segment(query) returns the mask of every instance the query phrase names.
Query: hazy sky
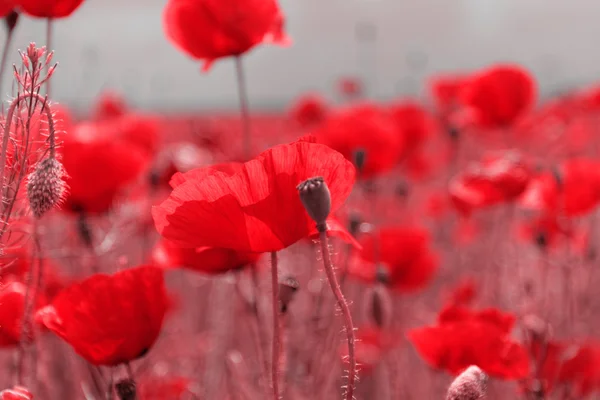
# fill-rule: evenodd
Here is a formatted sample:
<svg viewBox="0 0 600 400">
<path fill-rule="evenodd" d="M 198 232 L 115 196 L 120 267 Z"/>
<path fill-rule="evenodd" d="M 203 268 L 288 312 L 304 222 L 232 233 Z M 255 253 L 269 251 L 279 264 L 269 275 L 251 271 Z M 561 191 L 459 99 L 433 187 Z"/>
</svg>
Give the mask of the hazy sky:
<svg viewBox="0 0 600 400">
<path fill-rule="evenodd" d="M 294 41 L 292 48 L 264 47 L 252 52 L 245 60 L 251 101 L 254 108 L 283 108 L 294 97 L 306 90 L 317 90 L 332 98 L 335 79 L 343 75 L 367 75 L 372 96 L 385 98 L 422 92 L 423 78 L 432 73 L 477 68 L 496 61 L 511 61 L 523 63 L 535 72 L 545 90 L 564 84 L 600 80 L 600 52 L 596 45 L 600 30 L 597 18 L 600 13 L 600 2 L 593 0 L 570 2 L 562 0 L 282 0 L 281 4 L 287 16 L 287 28 Z M 160 16 L 166 0 L 87 0 L 85 5 L 70 19 L 56 22 L 54 46 L 60 66 L 55 75 L 53 88 L 57 100 L 84 109 L 104 87 L 120 88 L 136 106 L 159 109 L 198 109 L 236 107 L 237 99 L 233 65 L 230 61 L 218 62 L 208 74 L 200 74 L 200 65 L 174 49 L 164 38 Z M 13 48 L 24 48 L 29 41 L 45 43 L 45 22 L 22 19 Z M 357 26 L 377 26 L 375 42 L 357 41 Z M 16 62 L 19 56 L 14 51 L 12 60 Z"/>
</svg>

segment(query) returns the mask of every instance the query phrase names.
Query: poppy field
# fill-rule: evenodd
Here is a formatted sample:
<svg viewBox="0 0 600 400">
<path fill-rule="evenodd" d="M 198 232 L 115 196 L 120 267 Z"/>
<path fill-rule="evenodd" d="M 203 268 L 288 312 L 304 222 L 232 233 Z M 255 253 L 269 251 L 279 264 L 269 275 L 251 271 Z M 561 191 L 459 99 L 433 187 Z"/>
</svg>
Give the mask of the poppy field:
<svg viewBox="0 0 600 400">
<path fill-rule="evenodd" d="M 258 47 L 273 46 L 283 53 L 295 44 L 285 27 L 289 19 L 276 0 L 165 0 L 160 31 L 181 56 L 196 64 L 198 81 L 228 60 L 232 63 L 240 106 L 227 112 L 158 113 L 134 107 L 117 90 L 103 91 L 84 114 L 53 99 L 54 77 L 61 72 L 59 51 L 53 53 L 53 27 L 74 15 L 87 0 L 0 0 L 5 40 L 0 51 L 0 83 L 12 76 L 12 87 L 0 87 L 4 100 L 0 118 L 0 400 L 430 400 L 590 400 L 600 398 L 600 302 L 595 299 L 600 259 L 598 219 L 600 191 L 600 86 L 589 84 L 552 96 L 543 96 L 536 75 L 519 63 L 498 62 L 473 70 L 456 70 L 429 75 L 419 96 L 379 100 L 369 96 L 364 77 L 339 76 L 335 102 L 318 92 L 307 92 L 275 111 L 254 110 L 245 67 L 246 56 Z M 47 30 L 35 43 L 13 43 L 23 19 L 43 20 Z"/>
</svg>

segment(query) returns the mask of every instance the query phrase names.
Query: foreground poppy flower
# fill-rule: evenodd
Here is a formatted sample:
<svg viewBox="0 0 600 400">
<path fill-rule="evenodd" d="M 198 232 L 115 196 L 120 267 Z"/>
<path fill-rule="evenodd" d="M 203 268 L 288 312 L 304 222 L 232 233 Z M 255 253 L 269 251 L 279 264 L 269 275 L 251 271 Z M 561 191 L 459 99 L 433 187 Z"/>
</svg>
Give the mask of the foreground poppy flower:
<svg viewBox="0 0 600 400">
<path fill-rule="evenodd" d="M 232 56 L 239 56 L 263 42 L 269 41 L 284 45 L 288 44 L 289 40 L 283 32 L 283 16 L 275 0 L 227 0 L 215 2 L 208 0 L 169 0 L 164 10 L 163 19 L 164 28 L 167 36 L 172 43 L 191 57 L 204 61 L 204 71 L 208 70 L 213 62 L 220 58 Z"/>
<path fill-rule="evenodd" d="M 449 186 L 450 196 L 455 207 L 460 211 L 468 214 L 473 210 L 488 207 L 501 203 L 516 200 L 525 190 L 531 179 L 531 170 L 521 154 L 512 152 L 494 153 L 485 156 L 480 163 L 471 165 L 467 170 L 453 179 Z"/>
<path fill-rule="evenodd" d="M 377 231 L 364 237 L 361 241 L 362 249 L 360 256 L 363 261 L 351 265 L 350 274 L 371 283 L 379 281 L 397 290 L 404 291 L 413 291 L 423 288 L 432 278 L 437 270 L 438 264 L 438 259 L 429 247 L 430 238 L 428 232 L 423 229 L 415 227 L 399 227 L 391 226 L 381 228 Z"/>
<path fill-rule="evenodd" d="M 460 96 L 460 102 L 474 113 L 475 123 L 483 127 L 506 127 L 512 124 L 534 105 L 536 93 L 536 86 L 533 78 L 529 72 L 519 66 L 511 65 L 496 65 L 482 71 L 478 72 L 468 79 L 461 89 Z"/>
<path fill-rule="evenodd" d="M 83 211 L 93 213 L 100 213 L 108 211 L 117 195 L 128 185 L 135 181 L 147 167 L 150 161 L 147 153 L 129 144 L 124 140 L 112 136 L 111 124 L 95 123 L 81 123 L 65 139 L 62 151 L 63 155 L 63 164 L 68 175 L 67 182 L 70 188 L 65 203 L 65 208 L 75 211 Z"/>
<path fill-rule="evenodd" d="M 141 266 L 119 272 L 112 276 L 97 274 L 80 283 L 71 286 L 59 294 L 50 305 L 43 308 L 36 313 L 36 320 L 41 323 L 72 346 L 77 353 L 94 365 L 116 365 L 134 360 L 146 354 L 152 346 L 159 335 L 168 304 L 168 299 L 164 283 L 163 272 L 157 267 Z"/>
<path fill-rule="evenodd" d="M 175 187 L 169 198 L 159 206 L 153 208 L 153 215 L 157 229 L 165 238 L 187 247 L 211 247 L 232 249 L 245 252 L 268 252 L 279 251 L 310 235 L 316 225 L 306 212 L 297 193 L 296 185 L 309 178 L 321 175 L 327 183 L 331 194 L 333 212 L 341 206 L 352 189 L 355 174 L 354 167 L 340 154 L 326 146 L 303 140 L 291 144 L 275 146 L 252 160 L 243 164 L 240 172 L 230 174 L 217 171 L 209 171 L 209 176 L 202 179 L 189 179 Z"/>
<path fill-rule="evenodd" d="M 399 160 L 404 149 L 403 138 L 399 135 L 393 120 L 388 113 L 376 105 L 368 102 L 342 109 L 332 112 L 328 119 L 314 132 L 320 142 L 342 153 L 348 160 L 355 161 L 357 152 L 364 152 L 365 160 L 360 171 L 361 176 L 368 178 L 388 171 L 396 165 Z"/>
<path fill-rule="evenodd" d="M 261 254 L 257 253 L 238 252 L 234 250 L 228 249 L 206 247 L 200 248 L 187 248 L 179 246 L 166 240 L 162 240 L 153 248 L 152 258 L 153 262 L 158 266 L 165 268 L 185 268 L 204 273 L 211 274 L 217 274 L 239 269 L 254 263 L 260 258 Z"/>
<path fill-rule="evenodd" d="M 25 388 L 21 386 L 16 386 L 11 389 L 7 389 L 0 392 L 0 400 L 33 400 L 33 395 Z"/>
<path fill-rule="evenodd" d="M 509 335 L 514 325 L 515 319 L 512 315 L 503 313 L 495 309 L 475 311 L 453 305 L 441 312 L 435 325 L 411 330 L 406 335 L 421 357 L 432 367 L 444 370 L 452 374 L 457 374 L 471 365 L 477 365 L 489 375 L 504 379 L 516 379 L 525 378 L 529 372 L 529 361 L 527 352 L 524 347 L 510 339 Z"/>
<path fill-rule="evenodd" d="M 19 7 L 27 14 L 34 17 L 47 18 L 63 18 L 69 16 L 82 4 L 84 0 L 19 0 Z"/>
</svg>

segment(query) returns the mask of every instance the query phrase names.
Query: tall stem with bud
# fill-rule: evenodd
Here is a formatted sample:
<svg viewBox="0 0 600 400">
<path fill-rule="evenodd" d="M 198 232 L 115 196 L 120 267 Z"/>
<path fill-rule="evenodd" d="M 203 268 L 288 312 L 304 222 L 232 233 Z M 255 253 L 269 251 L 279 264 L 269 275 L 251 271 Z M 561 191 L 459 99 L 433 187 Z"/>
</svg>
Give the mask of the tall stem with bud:
<svg viewBox="0 0 600 400">
<path fill-rule="evenodd" d="M 317 229 L 319 233 L 324 268 L 332 291 L 342 313 L 347 340 L 349 369 L 345 396 L 347 400 L 352 400 L 355 387 L 356 373 L 355 340 L 355 336 L 354 327 L 349 305 L 344 296 L 341 289 L 334 270 L 329 251 L 329 246 L 327 234 L 327 225 L 326 221 L 331 211 L 331 196 L 327 185 L 322 177 L 313 177 L 299 184 L 297 188 L 301 200 L 309 216 L 315 221 Z"/>
<path fill-rule="evenodd" d="M 279 297 L 278 261 L 276 252 L 271 252 L 271 273 L 272 295 L 273 330 L 272 357 L 272 367 L 271 365 L 273 396 L 274 400 L 279 400 L 279 365 L 280 351 L 281 335 L 279 323 L 279 312 L 280 310 Z"/>
</svg>

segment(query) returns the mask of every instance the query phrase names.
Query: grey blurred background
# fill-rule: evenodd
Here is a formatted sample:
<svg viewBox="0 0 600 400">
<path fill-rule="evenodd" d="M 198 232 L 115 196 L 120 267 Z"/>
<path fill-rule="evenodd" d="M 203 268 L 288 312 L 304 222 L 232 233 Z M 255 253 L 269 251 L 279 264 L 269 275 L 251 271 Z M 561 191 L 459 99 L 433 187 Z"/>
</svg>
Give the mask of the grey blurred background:
<svg viewBox="0 0 600 400">
<path fill-rule="evenodd" d="M 498 61 L 520 62 L 535 73 L 545 94 L 571 86 L 594 81 L 600 78 L 600 51 L 597 47 L 597 39 L 600 35 L 600 2 L 593 0 L 570 2 L 563 0 L 279 0 L 287 16 L 287 31 L 294 41 L 292 48 L 264 46 L 251 52 L 245 59 L 252 108 L 257 109 L 282 109 L 297 95 L 308 90 L 316 90 L 334 98 L 335 81 L 341 76 L 359 76 L 365 79 L 371 96 L 384 99 L 404 95 L 423 95 L 423 80 L 432 73 L 473 69 Z M 175 50 L 164 37 L 161 18 L 165 0 L 86 0 L 85 4 L 69 19 L 56 21 L 54 41 L 55 59 L 60 62 L 53 84 L 54 98 L 77 109 L 86 109 L 103 88 L 120 89 L 134 105 L 144 108 L 167 111 L 236 108 L 237 98 L 232 61 L 218 61 L 209 73 L 202 74 L 198 63 Z M 23 48 L 31 41 L 45 43 L 45 21 L 23 17 L 17 31 L 12 49 Z M 16 62 L 18 58 L 16 51 L 10 61 Z"/>
</svg>

